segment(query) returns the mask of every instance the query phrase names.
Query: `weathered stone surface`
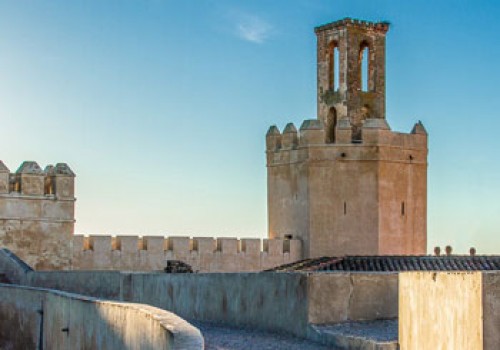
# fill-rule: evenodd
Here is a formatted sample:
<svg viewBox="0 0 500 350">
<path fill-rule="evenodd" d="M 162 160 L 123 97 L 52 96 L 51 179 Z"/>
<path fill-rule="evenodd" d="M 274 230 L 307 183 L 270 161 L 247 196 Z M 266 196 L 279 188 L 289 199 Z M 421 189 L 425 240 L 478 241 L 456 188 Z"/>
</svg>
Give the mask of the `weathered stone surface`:
<svg viewBox="0 0 500 350">
<path fill-rule="evenodd" d="M 31 266 L 37 269 L 69 269 L 72 254 L 71 246 L 74 229 L 74 174 L 66 164 L 59 164 L 54 167 L 48 166 L 45 173 L 36 162 L 29 161 L 22 164 L 14 175 L 4 172 L 0 173 L 0 246 L 8 248 Z M 6 191 L 2 183 L 8 180 L 1 175 L 9 175 L 12 185 L 8 187 Z"/>
<path fill-rule="evenodd" d="M 410 134 L 392 132 L 385 118 L 385 36 L 388 29 L 388 23 L 372 23 L 346 19 L 316 28 L 317 42 L 318 107 L 317 124 L 306 120 L 298 133 L 291 123 L 287 125 L 282 135 L 272 134 L 267 137 L 268 198 L 269 238 L 282 238 L 288 235 L 302 240 L 304 259 L 325 256 L 364 255 L 418 255 L 426 253 L 427 221 L 427 133 L 419 122 Z M 362 90 L 360 53 L 367 47 L 369 57 L 367 83 L 367 91 Z M 333 72 L 334 50 L 339 50 L 339 71 Z M 334 86 L 333 74 L 339 74 L 339 86 Z M 320 133 L 316 130 L 319 124 L 324 126 Z"/>
</svg>

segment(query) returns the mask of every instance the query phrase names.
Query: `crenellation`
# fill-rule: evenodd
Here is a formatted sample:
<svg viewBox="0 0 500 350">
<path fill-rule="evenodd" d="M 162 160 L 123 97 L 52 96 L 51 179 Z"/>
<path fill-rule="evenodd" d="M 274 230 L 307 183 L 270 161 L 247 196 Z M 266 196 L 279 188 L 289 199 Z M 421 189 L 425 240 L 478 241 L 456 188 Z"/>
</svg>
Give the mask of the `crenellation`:
<svg viewBox="0 0 500 350">
<path fill-rule="evenodd" d="M 28 195 L 37 196 L 44 195 L 45 187 L 45 174 L 38 164 L 33 161 L 24 161 L 21 165 L 16 172 L 16 182 L 20 184 L 18 185 L 20 193 L 24 195 Z"/>
<path fill-rule="evenodd" d="M 211 237 L 195 237 L 192 239 L 193 245 L 192 243 L 193 249 L 193 250 L 197 252 L 199 255 L 212 254 L 217 250 L 217 243 L 215 239 Z"/>
<path fill-rule="evenodd" d="M 263 251 L 267 253 L 268 253 L 269 256 L 282 256 L 284 251 L 284 240 L 280 239 L 264 239 L 263 242 Z"/>
<path fill-rule="evenodd" d="M 165 250 L 164 249 L 164 244 L 165 238 L 160 236 L 144 236 L 142 238 L 144 250 L 148 252 L 155 253 L 159 253 L 163 254 Z"/>
<path fill-rule="evenodd" d="M 263 242 L 259 239 L 242 239 L 240 240 L 241 244 L 241 252 L 242 252 L 247 256 L 252 256 L 260 254 L 260 252 L 264 250 L 261 247 Z"/>
<path fill-rule="evenodd" d="M 43 170 L 35 161 L 24 161 L 13 174 L 0 160 L 0 229 L 6 233 L 0 236 L 0 245 L 8 248 L 36 269 L 67 269 L 71 266 L 72 237 L 74 230 L 74 183 L 68 183 L 66 197 L 62 198 L 55 195 L 53 178 L 58 170 L 54 167 L 49 165 Z M 70 171 L 69 167 L 65 164 L 65 172 Z"/>
<path fill-rule="evenodd" d="M 188 255 L 189 253 L 192 249 L 192 243 L 189 237 L 168 237 L 168 252 L 172 252 L 173 254 L 180 255 L 180 254 L 184 255 Z"/>
<path fill-rule="evenodd" d="M 102 254 L 104 255 L 110 253 L 112 250 L 112 243 L 111 245 L 112 236 L 110 235 L 89 235 L 88 239 L 89 243 L 89 250 L 94 252 L 94 254 Z"/>
<path fill-rule="evenodd" d="M 166 260 L 181 260 L 191 265 L 195 271 L 206 272 L 222 272 L 257 271 L 300 259 L 302 258 L 301 241 L 296 239 L 287 240 L 277 239 L 248 239 L 201 237 L 190 238 L 186 237 L 138 236 L 82 235 L 74 235 L 71 269 L 131 270 L 137 271 L 160 270 L 165 267 Z"/>
<path fill-rule="evenodd" d="M 299 145 L 301 146 L 312 145 L 323 144 L 325 140 L 325 134 L 324 127 L 321 121 L 316 119 L 309 120 L 304 120 L 299 130 Z"/>
<path fill-rule="evenodd" d="M 0 159 L 0 194 L 4 194 L 9 193 L 10 189 L 10 171 L 2 161 Z"/>
<path fill-rule="evenodd" d="M 269 129 L 266 135 L 266 150 L 269 151 L 274 152 L 280 149 L 281 147 L 282 136 L 279 130 L 276 125 L 272 125 Z"/>
<path fill-rule="evenodd" d="M 298 145 L 298 133 L 296 128 L 294 124 L 292 123 L 288 123 L 283 131 L 281 141 L 282 145 L 281 149 L 284 150 L 289 150 L 296 149 Z"/>
<path fill-rule="evenodd" d="M 217 251 L 219 251 L 223 254 L 228 255 L 234 255 L 239 253 L 240 251 L 240 247 L 239 240 L 236 238 L 217 238 Z"/>
</svg>

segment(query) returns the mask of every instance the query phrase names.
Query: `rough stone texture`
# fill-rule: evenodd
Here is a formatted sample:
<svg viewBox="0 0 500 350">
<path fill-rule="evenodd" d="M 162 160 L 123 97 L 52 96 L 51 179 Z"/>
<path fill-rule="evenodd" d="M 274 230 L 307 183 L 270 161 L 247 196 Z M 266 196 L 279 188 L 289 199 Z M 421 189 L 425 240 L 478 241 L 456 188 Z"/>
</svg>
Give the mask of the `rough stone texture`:
<svg viewBox="0 0 500 350">
<path fill-rule="evenodd" d="M 58 164 L 54 167 L 50 166 L 43 172 L 36 162 L 24 162 L 16 172 L 11 175 L 3 163 L 0 169 L 0 246 L 8 248 L 31 266 L 37 269 L 69 269 L 71 258 L 71 243 L 74 230 L 74 174 L 66 164 Z"/>
<path fill-rule="evenodd" d="M 344 20 L 316 28 L 318 42 L 318 121 L 304 121 L 299 131 L 289 123 L 281 135 L 276 126 L 272 126 L 266 136 L 268 179 L 268 212 L 269 238 L 282 238 L 288 235 L 303 240 L 303 258 L 351 255 L 420 255 L 426 253 L 427 207 L 427 132 L 418 122 L 410 134 L 392 132 L 385 120 L 385 36 L 388 26 L 384 23 L 372 23 Z M 369 87 L 367 92 L 360 91 L 360 48 L 366 45 L 370 48 Z M 338 90 L 332 91 L 330 73 L 331 47 L 338 47 L 340 55 L 340 85 Z"/>
<path fill-rule="evenodd" d="M 78 295 L 55 291 L 0 284 L 0 348 L 5 349 L 33 349 L 37 348 L 54 349 L 173 349 L 181 350 L 190 349 L 203 349 L 203 339 L 200 332 L 190 324 L 169 312 L 145 305 L 103 301 Z"/>
<path fill-rule="evenodd" d="M 399 274 L 399 342 L 402 349 L 409 350 L 432 349 L 451 349 L 458 350 L 483 349 L 483 300 L 482 272 L 408 272 Z M 500 348 L 500 343 L 490 343 L 485 349 L 491 350 Z M 488 324 L 489 329 L 494 328 L 494 333 L 498 332 L 498 324 Z M 493 320 L 484 318 L 485 324 Z M 495 297 L 497 302 L 500 297 L 497 292 Z M 492 306 L 492 302 L 487 305 Z M 485 335 L 485 339 L 490 335 Z"/>
<path fill-rule="evenodd" d="M 385 118 L 385 35 L 389 28 L 388 24 L 356 21 L 346 19 L 315 28 L 315 32 L 317 36 L 317 50 L 318 118 L 328 127 L 333 128 L 338 120 L 346 118 L 351 122 L 354 140 L 359 138 L 363 122 L 368 118 Z M 332 54 L 336 47 L 339 52 L 339 85 L 336 90 L 331 78 L 334 73 L 334 58 Z M 362 77 L 361 60 L 362 50 L 368 47 L 368 77 Z M 362 91 L 361 80 L 367 78 L 368 85 L 367 91 Z"/>
</svg>

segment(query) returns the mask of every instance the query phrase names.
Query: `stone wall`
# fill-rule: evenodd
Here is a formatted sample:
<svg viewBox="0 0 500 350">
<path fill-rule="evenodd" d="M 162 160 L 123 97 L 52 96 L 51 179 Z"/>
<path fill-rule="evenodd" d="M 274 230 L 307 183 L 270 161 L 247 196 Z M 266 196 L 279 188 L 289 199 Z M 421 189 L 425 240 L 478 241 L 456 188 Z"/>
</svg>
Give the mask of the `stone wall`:
<svg viewBox="0 0 500 350">
<path fill-rule="evenodd" d="M 0 247 L 5 247 L 11 250 L 28 264 L 37 269 L 64 269 L 70 267 L 72 237 L 74 230 L 74 174 L 66 164 L 61 163 L 54 166 L 49 165 L 43 171 L 36 162 L 24 162 L 15 173 L 10 173 L 9 169 L 0 161 Z"/>
<path fill-rule="evenodd" d="M 145 236 L 111 236 L 93 235 L 89 236 L 75 235 L 73 239 L 73 249 L 71 269 L 78 270 L 120 270 L 141 271 L 162 270 L 166 265 L 166 260 L 180 260 L 192 266 L 194 271 L 205 272 L 240 272 L 259 271 L 302 259 L 301 241 L 297 240 L 283 240 L 279 239 L 271 240 L 202 237 L 204 238 Z"/>
<path fill-rule="evenodd" d="M 198 330 L 185 321 L 173 314 L 150 306 L 104 301 L 78 295 L 55 291 L 0 284 L 0 348 L 5 349 L 127 349 L 174 349 L 178 350 L 193 349 L 203 349 L 203 338 Z"/>
<path fill-rule="evenodd" d="M 500 336 L 498 330 L 500 323 L 500 272 L 407 272 L 399 275 L 399 340 L 401 348 L 410 350 L 415 349 L 478 349 L 495 350 L 500 348 Z"/>
<path fill-rule="evenodd" d="M 27 285 L 57 289 L 89 295 L 96 297 L 143 303 L 171 311 L 183 318 L 216 322 L 235 326 L 247 326 L 272 331 L 292 333 L 302 337 L 307 335 L 309 324 L 316 324 L 393 318 L 397 317 L 398 291 L 396 274 L 384 273 L 276 273 L 272 272 L 250 273 L 171 274 L 159 273 L 130 273 L 111 271 L 79 271 L 41 272 L 35 271 L 28 274 Z"/>
</svg>

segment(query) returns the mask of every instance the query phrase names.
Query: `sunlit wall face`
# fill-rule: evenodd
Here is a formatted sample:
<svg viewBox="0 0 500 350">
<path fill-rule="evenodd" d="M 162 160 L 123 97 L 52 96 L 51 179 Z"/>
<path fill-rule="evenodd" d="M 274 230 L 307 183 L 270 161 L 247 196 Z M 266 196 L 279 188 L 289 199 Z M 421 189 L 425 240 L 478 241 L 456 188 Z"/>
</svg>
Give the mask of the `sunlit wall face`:
<svg viewBox="0 0 500 350">
<path fill-rule="evenodd" d="M 269 125 L 276 123 L 282 128 L 289 120 L 297 124 L 316 115 L 316 43 L 312 27 L 347 16 L 372 20 L 388 20 L 393 24 L 387 38 L 387 118 L 393 129 L 407 132 L 417 119 L 422 120 L 430 134 L 429 181 L 429 252 L 436 245 L 452 245 L 458 254 L 475 245 L 479 254 L 500 251 L 498 235 L 500 206 L 498 140 L 495 136 L 500 120 L 495 103 L 500 72 L 497 62 L 500 49 L 496 25 L 500 7 L 493 2 L 429 2 L 263 0 L 259 1 L 84 1 L 0 1 L 0 118 L 2 127 L 1 158 L 13 172 L 23 160 L 36 160 L 41 165 L 67 161 L 77 174 L 77 232 L 266 237 L 266 177 L 263 136 Z"/>
</svg>

